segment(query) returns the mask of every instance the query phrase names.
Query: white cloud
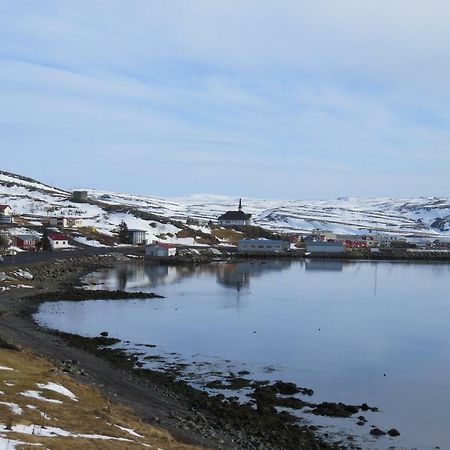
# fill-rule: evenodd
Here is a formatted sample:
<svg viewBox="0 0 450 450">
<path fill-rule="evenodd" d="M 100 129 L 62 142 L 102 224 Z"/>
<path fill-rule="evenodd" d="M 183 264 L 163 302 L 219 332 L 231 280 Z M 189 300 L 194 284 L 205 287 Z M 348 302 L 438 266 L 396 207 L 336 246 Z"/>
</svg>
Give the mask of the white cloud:
<svg viewBox="0 0 450 450">
<path fill-rule="evenodd" d="M 397 183 L 388 186 L 379 171 L 398 170 L 404 181 L 403 194 L 442 194 L 443 176 L 435 167 L 449 167 L 450 119 L 450 92 L 447 86 L 450 75 L 450 3 L 438 0 L 426 2 L 398 0 L 371 2 L 332 0 L 315 2 L 235 0 L 225 2 L 132 0 L 128 2 L 110 0 L 32 1 L 5 1 L 0 4 L 0 119 L 5 169 L 19 170 L 16 152 L 38 154 L 46 166 L 35 165 L 36 176 L 48 172 L 48 165 L 63 148 L 98 163 L 109 156 L 122 159 L 120 168 L 108 163 L 115 189 L 128 189 L 135 181 L 118 176 L 123 169 L 136 170 L 133 158 L 139 158 L 141 164 L 170 165 L 181 174 L 184 168 L 203 167 L 187 184 L 174 181 L 166 192 L 173 195 L 209 189 L 205 184 L 232 167 L 240 175 L 231 177 L 241 191 L 253 184 L 267 197 L 276 189 L 272 185 L 263 191 L 260 172 L 271 173 L 278 195 L 297 197 L 306 191 L 308 196 L 332 196 L 337 187 L 347 194 L 356 193 L 365 179 L 347 175 L 364 169 L 371 184 L 366 193 L 387 194 L 401 192 Z M 111 183 L 104 173 L 94 177 L 93 171 L 79 184 Z M 314 176 L 327 178 L 328 183 L 313 185 Z M 297 189 L 291 180 L 309 180 Z M 422 184 L 412 181 L 417 175 L 425 178 Z M 162 186 L 149 187 L 164 195 Z M 61 176 L 60 182 L 67 183 L 69 178 Z"/>
</svg>

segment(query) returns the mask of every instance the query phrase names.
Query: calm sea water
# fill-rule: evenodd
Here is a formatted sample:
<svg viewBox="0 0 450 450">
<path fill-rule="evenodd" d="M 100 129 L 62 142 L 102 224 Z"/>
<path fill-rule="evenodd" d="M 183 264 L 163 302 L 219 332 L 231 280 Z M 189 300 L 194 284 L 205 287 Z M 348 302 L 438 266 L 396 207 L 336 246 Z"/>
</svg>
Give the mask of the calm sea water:
<svg viewBox="0 0 450 450">
<path fill-rule="evenodd" d="M 291 381 L 315 391 L 311 401 L 339 401 L 355 404 L 367 403 L 380 409 L 378 413 L 363 414 L 370 421 L 363 427 L 355 426 L 355 419 L 331 419 L 306 416 L 312 423 L 324 425 L 326 429 L 343 434 L 350 432 L 365 438 L 363 448 L 394 448 L 450 449 L 450 265 L 402 263 L 316 261 L 275 261 L 214 264 L 193 269 L 179 267 L 128 265 L 89 275 L 84 281 L 92 288 L 98 288 L 154 291 L 165 296 L 162 300 L 91 301 L 47 303 L 42 305 L 35 318 L 44 326 L 93 337 L 106 330 L 113 336 L 129 342 L 127 348 L 165 357 L 164 361 L 145 361 L 149 367 L 162 367 L 180 362 L 188 364 L 183 377 L 197 385 L 214 377 L 210 372 L 248 370 L 250 378 Z M 371 424 L 386 430 L 395 426 L 401 433 L 399 438 L 370 438 L 369 433 Z M 155 349 L 145 348 L 141 344 L 155 344 Z"/>
</svg>

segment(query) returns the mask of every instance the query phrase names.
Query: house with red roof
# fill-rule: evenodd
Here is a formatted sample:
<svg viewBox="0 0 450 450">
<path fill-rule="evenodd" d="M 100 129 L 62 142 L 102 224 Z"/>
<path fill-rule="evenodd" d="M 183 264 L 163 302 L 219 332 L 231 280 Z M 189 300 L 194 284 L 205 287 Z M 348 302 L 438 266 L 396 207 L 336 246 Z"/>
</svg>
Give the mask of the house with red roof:
<svg viewBox="0 0 450 450">
<path fill-rule="evenodd" d="M 175 245 L 170 244 L 166 243 L 154 242 L 154 243 L 147 245 L 145 249 L 145 255 L 149 257 L 171 257 L 176 255 L 177 249 Z"/>
<path fill-rule="evenodd" d="M 70 248 L 68 237 L 61 233 L 57 232 L 52 232 L 48 234 L 48 239 L 50 243 L 52 250 L 64 249 L 65 248 Z"/>
</svg>

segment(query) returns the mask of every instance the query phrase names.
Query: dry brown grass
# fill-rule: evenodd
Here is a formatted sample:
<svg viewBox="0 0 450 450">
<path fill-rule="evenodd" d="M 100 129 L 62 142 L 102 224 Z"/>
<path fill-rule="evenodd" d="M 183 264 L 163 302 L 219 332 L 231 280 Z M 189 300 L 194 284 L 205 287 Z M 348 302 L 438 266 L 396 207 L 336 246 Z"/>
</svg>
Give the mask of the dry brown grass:
<svg viewBox="0 0 450 450">
<path fill-rule="evenodd" d="M 142 423 L 136 415 L 128 408 L 108 400 L 98 391 L 92 387 L 78 383 L 48 361 L 29 352 L 0 349 L 0 366 L 13 367 L 14 371 L 0 370 L 0 402 L 14 403 L 24 410 L 21 414 L 14 414 L 8 406 L 0 404 L 0 423 L 4 425 L 25 425 L 34 426 L 35 435 L 15 432 L 0 432 L 0 436 L 23 442 L 17 449 L 23 450 L 37 448 L 29 444 L 42 444 L 44 448 L 52 450 L 87 450 L 96 449 L 109 450 L 143 448 L 153 448 L 181 450 L 193 450 L 197 448 L 177 442 L 167 431 Z M 91 439 L 82 437 L 44 436 L 39 432 L 41 427 L 56 427 L 77 434 L 94 434 L 127 439 L 127 441 Z M 38 388 L 35 383 L 47 383 L 52 382 L 62 385 L 76 395 L 78 402 L 60 393 Z M 39 390 L 45 398 L 59 400 L 63 403 L 51 403 L 38 399 L 25 397 L 20 394 L 29 390 Z M 114 425 L 131 429 L 143 437 L 136 437 Z M 32 405 L 36 409 L 31 409 L 26 405 Z M 49 417 L 44 418 L 43 414 Z"/>
<path fill-rule="evenodd" d="M 212 230 L 212 234 L 217 238 L 222 240 L 225 239 L 231 244 L 232 244 L 236 245 L 239 240 L 243 239 L 244 236 L 242 232 L 237 231 L 233 229 L 225 228 L 213 228 Z"/>
</svg>

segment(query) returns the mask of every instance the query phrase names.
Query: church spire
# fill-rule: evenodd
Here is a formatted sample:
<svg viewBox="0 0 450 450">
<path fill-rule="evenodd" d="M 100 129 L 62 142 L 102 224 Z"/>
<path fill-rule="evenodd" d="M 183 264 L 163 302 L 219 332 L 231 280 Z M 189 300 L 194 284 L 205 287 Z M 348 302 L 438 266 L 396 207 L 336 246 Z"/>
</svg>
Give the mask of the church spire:
<svg viewBox="0 0 450 450">
<path fill-rule="evenodd" d="M 242 209 L 242 202 L 240 198 L 239 201 L 239 206 L 238 210 L 241 211 Z"/>
</svg>

